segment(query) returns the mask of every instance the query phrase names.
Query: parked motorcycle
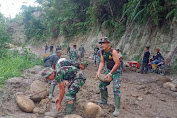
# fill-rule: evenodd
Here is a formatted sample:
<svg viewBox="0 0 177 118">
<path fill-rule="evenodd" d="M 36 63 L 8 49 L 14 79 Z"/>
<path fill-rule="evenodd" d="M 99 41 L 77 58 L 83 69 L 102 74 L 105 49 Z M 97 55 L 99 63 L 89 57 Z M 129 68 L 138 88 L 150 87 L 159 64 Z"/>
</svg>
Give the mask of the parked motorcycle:
<svg viewBox="0 0 177 118">
<path fill-rule="evenodd" d="M 153 73 L 157 73 L 161 75 L 165 75 L 168 69 L 170 69 L 167 67 L 169 66 L 165 64 L 165 61 L 163 61 L 157 64 L 157 66 L 155 70 L 152 68 L 152 63 L 151 65 L 152 60 L 151 59 L 148 65 L 148 71 L 152 73 L 155 72 Z"/>
</svg>

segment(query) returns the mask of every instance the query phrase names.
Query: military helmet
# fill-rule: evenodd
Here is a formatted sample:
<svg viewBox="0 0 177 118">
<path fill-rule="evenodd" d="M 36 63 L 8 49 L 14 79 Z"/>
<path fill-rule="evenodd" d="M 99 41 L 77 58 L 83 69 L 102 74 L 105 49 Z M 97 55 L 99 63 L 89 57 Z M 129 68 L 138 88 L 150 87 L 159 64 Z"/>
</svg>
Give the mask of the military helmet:
<svg viewBox="0 0 177 118">
<path fill-rule="evenodd" d="M 83 64 L 86 68 L 88 66 L 88 62 L 86 61 L 80 63 Z"/>
<path fill-rule="evenodd" d="M 46 78 L 54 72 L 54 69 L 50 68 L 52 67 L 49 67 L 45 68 L 42 72 L 42 76 L 44 76 Z"/>
</svg>

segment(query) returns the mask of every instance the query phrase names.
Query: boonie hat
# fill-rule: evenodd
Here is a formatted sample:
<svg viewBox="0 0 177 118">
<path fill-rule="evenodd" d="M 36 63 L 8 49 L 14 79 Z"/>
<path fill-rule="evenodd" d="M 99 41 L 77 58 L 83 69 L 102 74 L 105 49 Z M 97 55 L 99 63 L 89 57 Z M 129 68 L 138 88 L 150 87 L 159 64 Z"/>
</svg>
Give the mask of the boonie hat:
<svg viewBox="0 0 177 118">
<path fill-rule="evenodd" d="M 41 75 L 45 77 L 46 78 L 54 72 L 54 69 L 50 68 L 52 67 L 48 67 L 43 70 Z"/>
<path fill-rule="evenodd" d="M 99 44 L 104 43 L 110 43 L 110 40 L 109 42 L 108 37 L 102 37 L 99 42 Z"/>
</svg>

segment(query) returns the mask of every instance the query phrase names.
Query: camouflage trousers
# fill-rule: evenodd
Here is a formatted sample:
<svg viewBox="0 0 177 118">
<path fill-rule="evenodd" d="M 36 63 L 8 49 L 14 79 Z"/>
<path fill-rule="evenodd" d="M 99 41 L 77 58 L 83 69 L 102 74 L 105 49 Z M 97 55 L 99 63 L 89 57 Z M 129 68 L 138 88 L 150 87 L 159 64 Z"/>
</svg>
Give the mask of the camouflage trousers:
<svg viewBox="0 0 177 118">
<path fill-rule="evenodd" d="M 76 75 L 76 77 L 70 84 L 68 88 L 68 90 L 65 97 L 65 101 L 67 102 L 68 101 L 75 100 L 76 96 L 76 95 L 85 82 L 86 79 L 81 78 L 80 79 L 78 75 L 78 78 Z"/>
<path fill-rule="evenodd" d="M 112 74 L 113 88 L 113 94 L 120 97 L 121 93 L 120 92 L 121 80 L 121 76 L 120 72 L 115 72 Z M 100 91 L 107 91 L 107 86 L 112 82 L 104 82 L 100 81 L 99 86 Z M 105 74 L 107 75 L 110 71 L 108 69 Z"/>
</svg>

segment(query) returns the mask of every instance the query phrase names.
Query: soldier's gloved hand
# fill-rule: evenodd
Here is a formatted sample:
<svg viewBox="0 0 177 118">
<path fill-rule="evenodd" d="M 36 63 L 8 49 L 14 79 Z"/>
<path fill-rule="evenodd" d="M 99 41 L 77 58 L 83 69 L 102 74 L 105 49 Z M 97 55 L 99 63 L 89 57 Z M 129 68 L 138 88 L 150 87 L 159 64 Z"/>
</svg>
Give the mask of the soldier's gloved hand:
<svg viewBox="0 0 177 118">
<path fill-rule="evenodd" d="M 109 74 L 107 74 L 106 77 L 105 77 L 108 82 L 112 81 L 112 76 Z"/>
</svg>

